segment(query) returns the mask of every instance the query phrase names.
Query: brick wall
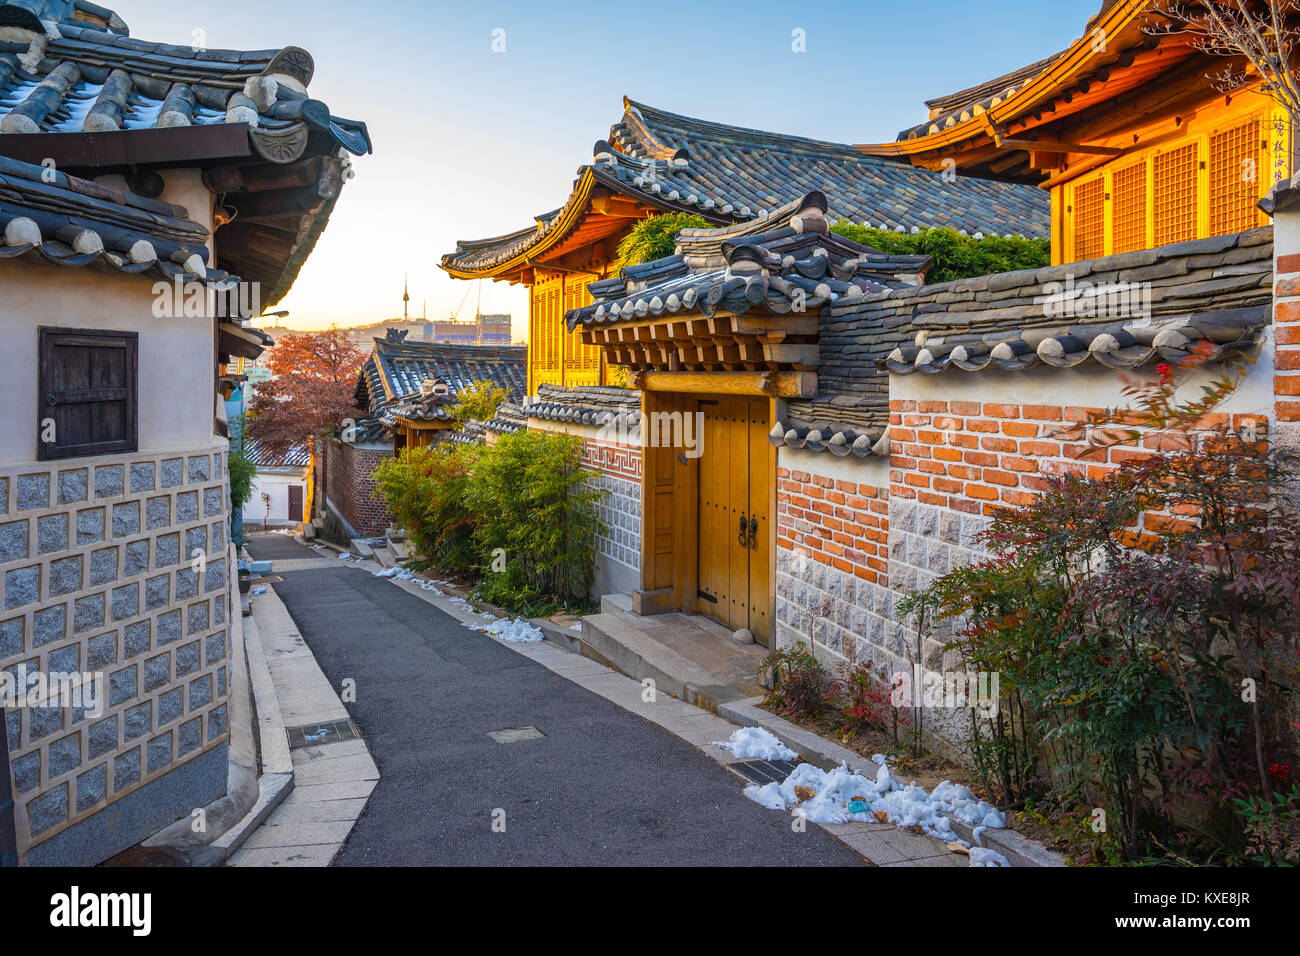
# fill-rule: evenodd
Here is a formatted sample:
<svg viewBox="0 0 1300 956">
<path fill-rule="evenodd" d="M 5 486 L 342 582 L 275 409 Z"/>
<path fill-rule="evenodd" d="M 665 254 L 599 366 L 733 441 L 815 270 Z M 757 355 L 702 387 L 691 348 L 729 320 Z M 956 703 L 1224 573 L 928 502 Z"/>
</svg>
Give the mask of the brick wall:
<svg viewBox="0 0 1300 956">
<path fill-rule="evenodd" d="M 377 485 L 371 475 L 382 461 L 393 457 L 392 449 L 379 446 L 361 446 L 332 439 L 324 442 L 327 457 L 325 482 L 328 501 L 359 536 L 380 536 L 393 522 L 393 517 L 382 498 L 371 496 Z"/>
<path fill-rule="evenodd" d="M 1280 242 L 1275 264 L 1274 335 L 1275 339 L 1274 418 L 1279 423 L 1300 423 L 1300 253 L 1287 254 Z"/>
<path fill-rule="evenodd" d="M 824 475 L 781 467 L 777 469 L 778 492 L 778 546 L 804 555 L 809 559 L 873 583 L 888 585 L 888 569 L 886 553 L 888 533 L 888 496 L 884 490 L 868 483 L 834 479 Z"/>
</svg>

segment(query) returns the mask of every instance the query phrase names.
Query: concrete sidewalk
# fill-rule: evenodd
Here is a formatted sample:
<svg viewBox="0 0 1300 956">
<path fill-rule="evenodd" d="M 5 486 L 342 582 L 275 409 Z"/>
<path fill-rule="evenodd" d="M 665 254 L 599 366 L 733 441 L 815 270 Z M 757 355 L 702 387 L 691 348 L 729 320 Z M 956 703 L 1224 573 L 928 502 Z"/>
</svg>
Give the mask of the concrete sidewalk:
<svg viewBox="0 0 1300 956">
<path fill-rule="evenodd" d="M 297 747 L 290 750 L 295 789 L 227 862 L 228 866 L 326 866 L 339 851 L 361 813 L 380 775 L 363 740 L 357 739 Z M 329 683 L 273 587 L 253 599 L 253 613 L 286 727 L 295 728 L 350 718 L 335 688 Z M 314 561 L 326 567 L 333 561 L 333 556 L 301 560 L 304 566 Z"/>
</svg>

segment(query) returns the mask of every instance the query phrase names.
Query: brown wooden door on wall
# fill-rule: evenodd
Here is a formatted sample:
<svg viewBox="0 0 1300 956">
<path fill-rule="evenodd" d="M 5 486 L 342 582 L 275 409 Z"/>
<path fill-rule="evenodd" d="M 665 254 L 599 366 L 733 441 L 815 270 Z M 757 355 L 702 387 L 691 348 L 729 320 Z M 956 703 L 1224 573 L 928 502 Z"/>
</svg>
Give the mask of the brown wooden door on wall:
<svg viewBox="0 0 1300 956">
<path fill-rule="evenodd" d="M 292 485 L 288 487 L 288 520 L 296 522 L 303 520 L 303 494 L 304 490 L 301 485 Z"/>
<path fill-rule="evenodd" d="M 769 644 L 770 481 L 770 447 L 767 440 L 768 399 L 730 397 L 700 401 L 701 422 L 700 447 L 698 540 L 698 611 L 734 629 L 748 628 L 759 643 Z"/>
</svg>

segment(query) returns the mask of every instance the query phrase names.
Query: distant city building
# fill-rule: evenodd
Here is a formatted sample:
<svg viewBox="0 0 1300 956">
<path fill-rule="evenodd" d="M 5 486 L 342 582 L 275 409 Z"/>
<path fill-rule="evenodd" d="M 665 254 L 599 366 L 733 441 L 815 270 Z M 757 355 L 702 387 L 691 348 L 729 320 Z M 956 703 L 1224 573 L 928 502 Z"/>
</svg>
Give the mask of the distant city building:
<svg viewBox="0 0 1300 956">
<path fill-rule="evenodd" d="M 437 320 L 425 323 L 422 337 L 423 341 L 446 344 L 481 345 L 511 345 L 511 317 L 507 315 L 496 315 L 480 315 L 474 320 L 457 320 L 453 319 Z"/>
</svg>

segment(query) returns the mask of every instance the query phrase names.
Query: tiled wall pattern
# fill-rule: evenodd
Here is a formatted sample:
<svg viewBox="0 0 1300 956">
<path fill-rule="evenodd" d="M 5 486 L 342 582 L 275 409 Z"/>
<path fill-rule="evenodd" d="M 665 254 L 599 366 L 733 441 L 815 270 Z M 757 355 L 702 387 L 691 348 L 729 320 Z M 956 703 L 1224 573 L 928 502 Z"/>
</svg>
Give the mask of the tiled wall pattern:
<svg viewBox="0 0 1300 956">
<path fill-rule="evenodd" d="M 589 486 L 604 493 L 597 506 L 598 515 L 604 526 L 603 532 L 596 535 L 596 552 L 605 559 L 618 562 L 640 573 L 640 540 L 641 484 L 607 474 L 593 474 Z"/>
<path fill-rule="evenodd" d="M 228 735 L 229 500 L 225 441 L 184 451 L 78 459 L 0 468 L 0 668 L 15 674 L 20 663 L 30 671 L 103 673 L 102 715 L 91 718 L 83 709 L 29 708 L 7 711 L 6 718 L 21 844 L 28 847 L 47 839 L 222 742 Z"/>
</svg>

